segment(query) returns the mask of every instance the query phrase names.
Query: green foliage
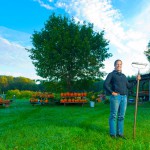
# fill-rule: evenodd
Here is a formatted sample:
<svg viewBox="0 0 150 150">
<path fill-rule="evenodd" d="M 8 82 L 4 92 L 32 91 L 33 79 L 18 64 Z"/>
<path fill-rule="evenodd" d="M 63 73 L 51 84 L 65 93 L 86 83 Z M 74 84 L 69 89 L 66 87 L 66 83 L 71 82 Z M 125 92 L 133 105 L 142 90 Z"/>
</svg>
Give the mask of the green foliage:
<svg viewBox="0 0 150 150">
<path fill-rule="evenodd" d="M 14 89 L 23 90 L 39 91 L 43 91 L 44 88 L 39 84 L 36 84 L 36 81 L 28 78 L 22 77 L 16 77 L 10 76 L 0 75 L 0 93 L 4 93 L 2 92 L 6 93 L 9 90 L 16 90 Z"/>
<path fill-rule="evenodd" d="M 61 98 L 60 93 L 55 93 L 54 96 L 55 100 L 60 101 Z"/>
<path fill-rule="evenodd" d="M 109 104 L 110 103 L 110 99 L 107 95 L 103 102 L 105 104 Z"/>
<path fill-rule="evenodd" d="M 5 87 L 7 87 L 8 83 L 8 81 L 6 77 L 5 76 L 1 76 L 0 79 L 0 91 L 1 93 L 4 92 Z"/>
<path fill-rule="evenodd" d="M 150 63 L 150 42 L 149 42 L 147 47 L 147 51 L 144 51 L 144 53 Z"/>
<path fill-rule="evenodd" d="M 12 98 L 14 95 L 18 98 L 20 98 L 21 93 L 20 92 L 17 88 L 16 90 L 11 90 L 7 91 L 6 96 L 7 94 L 7 98 Z"/>
<path fill-rule="evenodd" d="M 54 81 L 56 82 L 52 81 L 48 82 L 49 81 L 43 81 L 43 86 L 45 87 L 45 91 L 52 92 L 57 92 L 55 93 L 60 92 L 66 91 L 63 87 L 63 83 L 59 81 L 60 82 Z"/>
<path fill-rule="evenodd" d="M 67 84 L 65 85 L 69 91 L 74 81 L 100 78 L 104 74 L 99 70 L 104 67 L 103 61 L 108 58 L 112 56 L 108 51 L 108 46 L 109 42 L 104 38 L 104 31 L 99 33 L 93 31 L 93 24 L 87 23 L 80 24 L 80 22 L 76 23 L 74 19 L 70 19 L 66 17 L 59 16 L 55 16 L 53 13 L 49 18 L 49 20 L 45 23 L 45 27 L 39 32 L 35 31 L 32 37 L 32 43 L 34 47 L 28 51 L 30 52 L 30 56 L 36 69 L 38 75 L 50 81 L 60 81 Z"/>
<path fill-rule="evenodd" d="M 20 91 L 20 94 L 21 98 L 30 98 L 33 94 L 35 92 L 26 90 L 24 91 Z"/>
<path fill-rule="evenodd" d="M 97 80 L 84 79 L 86 80 L 82 80 L 72 81 L 71 84 L 72 85 L 69 91 L 74 92 L 78 92 L 78 91 L 82 92 L 87 91 L 91 91 L 98 92 L 103 90 L 103 82 L 105 82 L 101 79 Z M 56 82 L 52 81 L 43 81 L 45 80 L 41 81 L 41 86 L 42 84 L 44 88 L 45 86 L 44 91 L 45 91 L 57 93 L 60 92 L 68 92 L 68 89 L 66 88 L 67 86 L 65 82 L 59 81 L 54 81 Z"/>
<path fill-rule="evenodd" d="M 17 98 L 30 98 L 34 92 L 32 91 L 25 90 L 21 91 L 20 92 L 17 88 L 16 90 L 8 90 L 6 94 L 6 95 L 8 99 L 12 99 L 15 94 L 16 99 Z"/>
<path fill-rule="evenodd" d="M 88 92 L 87 97 L 90 101 L 96 101 L 96 100 L 98 97 L 99 93 L 97 92 Z"/>
</svg>

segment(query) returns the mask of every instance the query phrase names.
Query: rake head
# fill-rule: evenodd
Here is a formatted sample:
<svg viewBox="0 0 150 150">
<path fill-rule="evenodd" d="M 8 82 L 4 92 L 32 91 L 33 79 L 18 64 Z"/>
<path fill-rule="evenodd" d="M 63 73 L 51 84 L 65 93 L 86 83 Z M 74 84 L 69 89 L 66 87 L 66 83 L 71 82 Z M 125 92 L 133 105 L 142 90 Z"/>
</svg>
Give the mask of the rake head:
<svg viewBox="0 0 150 150">
<path fill-rule="evenodd" d="M 133 62 L 132 61 L 132 65 L 134 68 L 143 69 L 148 65 L 145 63 Z"/>
<path fill-rule="evenodd" d="M 138 68 L 138 74 L 140 74 L 140 69 L 144 69 L 147 65 L 146 63 L 132 62 L 132 67 L 137 68 Z"/>
</svg>

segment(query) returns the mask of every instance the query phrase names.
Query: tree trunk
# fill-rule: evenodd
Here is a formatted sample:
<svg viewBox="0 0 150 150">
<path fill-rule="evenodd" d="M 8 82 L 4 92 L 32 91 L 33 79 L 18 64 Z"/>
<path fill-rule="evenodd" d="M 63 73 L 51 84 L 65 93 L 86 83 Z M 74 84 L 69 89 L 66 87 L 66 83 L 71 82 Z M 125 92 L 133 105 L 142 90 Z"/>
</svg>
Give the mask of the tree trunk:
<svg viewBox="0 0 150 150">
<path fill-rule="evenodd" d="M 67 91 L 70 92 L 71 92 L 72 86 L 71 85 L 71 81 L 69 77 L 67 80 Z"/>
</svg>

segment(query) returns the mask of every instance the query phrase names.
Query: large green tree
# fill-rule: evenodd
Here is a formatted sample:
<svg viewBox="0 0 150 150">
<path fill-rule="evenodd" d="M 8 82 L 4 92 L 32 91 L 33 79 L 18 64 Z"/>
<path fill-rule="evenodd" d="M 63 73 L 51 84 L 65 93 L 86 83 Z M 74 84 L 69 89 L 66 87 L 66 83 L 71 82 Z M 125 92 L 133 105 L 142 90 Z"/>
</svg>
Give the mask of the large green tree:
<svg viewBox="0 0 150 150">
<path fill-rule="evenodd" d="M 150 62 L 150 42 L 149 42 L 147 47 L 147 51 L 144 51 L 144 53 L 146 56 L 149 62 Z"/>
<path fill-rule="evenodd" d="M 36 69 L 38 75 L 51 81 L 56 81 L 65 82 L 68 90 L 70 89 L 72 82 L 79 80 L 86 80 L 100 78 L 104 74 L 99 70 L 105 67 L 103 63 L 105 59 L 110 57 L 112 55 L 108 52 L 109 48 L 108 47 L 109 43 L 104 37 L 104 31 L 98 32 L 93 31 L 93 24 L 88 23 L 84 22 L 82 25 L 80 22 L 76 23 L 74 19 L 70 19 L 64 16 L 57 16 L 53 13 L 49 18 L 45 24 L 44 28 L 40 31 L 35 31 L 32 36 L 32 40 L 33 48 L 29 50 L 31 59 Z"/>
</svg>

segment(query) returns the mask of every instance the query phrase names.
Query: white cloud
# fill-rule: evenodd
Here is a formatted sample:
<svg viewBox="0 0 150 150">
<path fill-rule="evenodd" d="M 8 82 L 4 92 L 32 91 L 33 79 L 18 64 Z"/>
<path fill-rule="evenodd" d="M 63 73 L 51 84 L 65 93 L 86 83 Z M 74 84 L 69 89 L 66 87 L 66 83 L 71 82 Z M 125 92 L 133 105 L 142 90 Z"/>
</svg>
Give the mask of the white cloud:
<svg viewBox="0 0 150 150">
<path fill-rule="evenodd" d="M 51 6 L 47 4 L 46 4 L 41 0 L 33 0 L 39 3 L 41 7 L 43 7 L 49 10 L 53 10 L 54 8 Z M 51 0 L 49 0 L 49 2 L 54 2 Z"/>
<path fill-rule="evenodd" d="M 56 5 L 56 7 L 60 8 L 64 8 L 67 7 L 66 3 L 60 2 L 58 2 L 54 5 Z"/>
<path fill-rule="evenodd" d="M 0 27 L 0 37 L 3 37 L 3 39 L 8 39 L 6 40 L 11 41 L 20 45 L 26 46 L 30 46 L 31 44 L 31 40 L 30 36 L 31 38 L 31 34 L 26 33 L 14 30 L 1 26 Z"/>
<path fill-rule="evenodd" d="M 29 55 L 27 51 L 26 52 L 25 47 L 22 46 L 13 42 L 8 41 L 8 40 L 1 37 L 0 38 L 0 61 L 1 59 L 0 68 L 0 74 L 18 76 L 22 76 L 34 79 L 40 78 L 36 75 L 35 70 L 30 58 L 27 56 Z"/>
</svg>

